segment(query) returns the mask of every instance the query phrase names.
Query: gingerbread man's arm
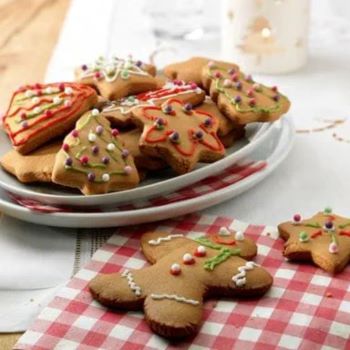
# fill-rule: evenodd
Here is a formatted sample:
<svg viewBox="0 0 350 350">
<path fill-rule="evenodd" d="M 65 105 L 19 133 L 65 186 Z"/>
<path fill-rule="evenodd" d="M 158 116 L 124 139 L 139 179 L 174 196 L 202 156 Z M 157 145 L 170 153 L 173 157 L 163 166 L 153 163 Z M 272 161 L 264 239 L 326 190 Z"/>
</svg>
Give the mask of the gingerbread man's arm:
<svg viewBox="0 0 350 350">
<path fill-rule="evenodd" d="M 170 234 L 165 232 L 160 232 L 157 231 L 153 232 L 149 232 L 144 234 L 141 239 L 141 248 L 146 258 L 149 262 L 153 264 L 164 256 L 176 249 L 184 246 L 188 244 L 191 244 L 192 240 L 185 237 L 183 234 L 179 233 Z"/>
</svg>

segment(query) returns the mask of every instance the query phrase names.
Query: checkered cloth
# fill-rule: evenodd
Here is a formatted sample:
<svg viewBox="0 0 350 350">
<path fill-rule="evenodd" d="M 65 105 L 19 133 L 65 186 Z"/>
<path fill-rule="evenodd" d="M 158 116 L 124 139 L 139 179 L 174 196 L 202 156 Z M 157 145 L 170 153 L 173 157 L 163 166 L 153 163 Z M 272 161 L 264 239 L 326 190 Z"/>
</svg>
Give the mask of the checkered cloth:
<svg viewBox="0 0 350 350">
<path fill-rule="evenodd" d="M 226 169 L 221 173 L 204 179 L 184 188 L 178 190 L 170 194 L 145 200 L 139 199 L 135 202 L 117 206 L 118 207 L 90 208 L 72 207 L 48 205 L 32 199 L 26 198 L 10 193 L 8 194 L 11 200 L 22 206 L 34 211 L 43 213 L 70 212 L 76 212 L 87 211 L 92 212 L 115 211 L 121 211 L 139 209 L 164 205 L 173 203 L 201 196 L 223 188 L 234 184 L 253 174 L 258 172 L 266 168 L 268 162 L 262 161 L 253 162 L 252 161 L 239 164 L 236 164 Z"/>
<path fill-rule="evenodd" d="M 228 218 L 191 215 L 185 217 L 128 229 L 122 229 L 111 237 L 105 246 L 96 252 L 91 262 L 83 269 L 59 292 L 51 303 L 42 312 L 32 326 L 20 339 L 14 349 L 158 349 L 221 349 L 306 349 L 350 349 L 350 268 L 333 277 L 314 266 L 288 263 L 282 256 L 281 251 L 284 242 L 276 238 L 276 234 L 271 227 L 249 225 Z M 240 230 L 257 241 L 259 254 L 256 260 L 274 276 L 274 285 L 265 296 L 257 300 L 229 300 L 209 301 L 205 303 L 204 322 L 197 336 L 189 340 L 174 344 L 152 333 L 140 312 L 111 312 L 92 299 L 87 288 L 88 283 L 98 272 L 111 273 L 126 269 L 140 269 L 146 264 L 139 245 L 139 237 L 144 231 L 156 229 L 174 234 L 179 233 L 187 234 L 192 237 L 198 235 L 216 233 L 221 226 L 228 226 L 236 230 Z"/>
</svg>

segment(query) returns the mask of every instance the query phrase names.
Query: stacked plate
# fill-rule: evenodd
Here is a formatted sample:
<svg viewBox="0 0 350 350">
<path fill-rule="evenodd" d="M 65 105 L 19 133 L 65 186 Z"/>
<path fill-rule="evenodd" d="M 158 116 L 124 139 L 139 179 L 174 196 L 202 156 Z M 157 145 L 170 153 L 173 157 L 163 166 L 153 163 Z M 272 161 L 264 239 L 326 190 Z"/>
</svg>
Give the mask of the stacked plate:
<svg viewBox="0 0 350 350">
<path fill-rule="evenodd" d="M 249 189 L 261 181 L 273 171 L 287 155 L 292 146 L 294 135 L 294 129 L 291 119 L 288 115 L 276 122 L 266 124 L 254 123 L 247 128 L 246 137 L 227 150 L 227 154 L 225 158 L 210 164 L 201 164 L 191 172 L 183 175 L 177 176 L 170 172 L 163 172 L 153 175 L 136 188 L 119 192 L 100 195 L 84 196 L 80 194 L 74 194 L 51 186 L 22 184 L 0 168 L 0 210 L 6 214 L 27 221 L 46 225 L 68 227 L 103 227 L 127 225 L 160 220 L 204 209 L 234 197 Z M 0 133 L 0 155 L 5 153 L 12 148 L 5 134 Z"/>
</svg>

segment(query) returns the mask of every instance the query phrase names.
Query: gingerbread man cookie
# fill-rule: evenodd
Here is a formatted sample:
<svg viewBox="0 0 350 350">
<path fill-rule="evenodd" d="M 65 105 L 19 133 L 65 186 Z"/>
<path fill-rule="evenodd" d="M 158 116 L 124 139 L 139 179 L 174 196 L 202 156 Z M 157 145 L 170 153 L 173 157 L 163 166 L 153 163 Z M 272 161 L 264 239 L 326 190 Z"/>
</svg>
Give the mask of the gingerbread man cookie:
<svg viewBox="0 0 350 350">
<path fill-rule="evenodd" d="M 283 252 L 284 256 L 291 260 L 302 261 L 311 261 L 323 269 L 331 273 L 341 272 L 349 262 L 350 258 L 350 219 L 333 214 L 330 208 L 326 208 L 323 212 L 318 213 L 309 219 L 302 220 L 299 214 L 294 215 L 293 221 L 283 223 L 278 226 L 280 236 L 286 241 Z"/>
<path fill-rule="evenodd" d="M 256 254 L 257 250 L 256 244 L 240 232 L 232 232 L 226 228 L 221 228 L 218 234 L 192 239 L 187 238 L 182 234 L 173 234 L 154 232 L 144 234 L 141 239 L 141 245 L 143 253 L 152 266 L 133 271 L 125 270 L 121 273 L 99 275 L 90 282 L 89 287 L 94 298 L 106 306 L 129 310 L 144 310 L 146 320 L 154 332 L 166 337 L 181 337 L 195 334 L 198 330 L 202 321 L 203 307 L 203 300 L 208 297 L 257 297 L 262 295 L 271 287 L 273 280 L 269 273 L 252 261 L 244 260 L 253 258 Z"/>
<path fill-rule="evenodd" d="M 51 182 L 51 178 L 56 155 L 62 144 L 62 140 L 57 140 L 43 146 L 28 154 L 24 155 L 21 154 L 15 150 L 12 150 L 3 156 L 0 161 L 1 166 L 8 172 L 16 176 L 18 180 L 24 183 L 37 182 Z"/>
<path fill-rule="evenodd" d="M 132 112 L 134 123 L 144 129 L 139 143 L 141 152 L 153 156 L 162 158 L 177 172 L 181 174 L 188 172 L 200 161 L 207 162 L 213 162 L 223 157 L 225 152 L 224 147 L 217 136 L 218 124 L 218 120 L 211 115 L 205 112 L 192 109 L 192 105 L 188 103 L 183 104 L 180 100 L 170 99 L 160 106 L 149 106 L 137 108 Z"/>
<path fill-rule="evenodd" d="M 163 87 L 159 89 L 125 97 L 121 99 L 107 102 L 102 109 L 102 115 L 106 116 L 111 122 L 111 123 L 117 127 L 127 127 L 132 125 L 132 110 L 138 107 L 153 105 L 154 106 L 159 106 L 170 98 L 175 98 L 184 102 L 189 103 L 195 106 L 203 102 L 206 93 L 195 84 L 196 83 L 187 84 L 182 81 L 176 80 L 167 82 Z"/>
<path fill-rule="evenodd" d="M 52 177 L 53 182 L 59 184 L 80 189 L 86 195 L 99 194 L 121 190 L 134 187 L 139 183 L 139 176 L 134 164 L 133 158 L 130 153 L 124 146 L 118 137 L 119 133 L 118 129 L 111 129 L 108 120 L 99 114 L 99 110 L 94 109 L 84 114 L 77 122 L 75 129 L 65 137 L 61 150 L 57 154 Z"/>
<path fill-rule="evenodd" d="M 97 96 L 95 91 L 91 88 L 82 84 L 70 83 L 54 83 L 50 84 L 41 84 L 27 85 L 18 89 L 13 95 L 8 109 L 3 120 L 4 129 L 8 134 L 15 149 L 22 154 L 26 154 L 50 140 L 65 133 L 73 127 L 77 119 L 97 102 Z"/>
<path fill-rule="evenodd" d="M 78 82 L 94 86 L 102 96 L 110 100 L 117 99 L 133 94 L 156 89 L 158 85 L 157 81 L 154 77 L 156 70 L 153 65 L 146 64 L 141 61 L 133 61 L 131 57 L 124 59 L 114 57 L 110 60 L 100 56 L 93 64 L 88 65 L 84 64 L 75 70 L 76 79 Z"/>
<path fill-rule="evenodd" d="M 270 88 L 255 82 L 250 75 L 246 76 L 242 73 L 238 71 L 236 66 L 228 63 L 210 61 L 203 67 L 202 74 L 202 80 L 204 88 L 208 91 L 213 100 L 217 103 L 218 107 L 224 115 L 238 124 L 243 125 L 253 122 L 264 122 L 277 120 L 283 114 L 287 112 L 290 106 L 289 100 L 279 92 L 277 87 Z"/>
</svg>

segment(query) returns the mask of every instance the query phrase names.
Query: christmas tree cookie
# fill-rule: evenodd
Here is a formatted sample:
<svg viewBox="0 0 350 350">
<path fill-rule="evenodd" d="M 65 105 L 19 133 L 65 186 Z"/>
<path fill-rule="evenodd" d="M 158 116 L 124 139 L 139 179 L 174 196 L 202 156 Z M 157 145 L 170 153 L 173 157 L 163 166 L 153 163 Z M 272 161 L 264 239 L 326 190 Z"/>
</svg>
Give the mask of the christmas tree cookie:
<svg viewBox="0 0 350 350">
<path fill-rule="evenodd" d="M 62 185 L 79 189 L 86 195 L 99 194 L 121 190 L 134 187 L 139 183 L 139 176 L 134 164 L 133 158 L 118 137 L 119 131 L 116 129 L 111 129 L 108 120 L 101 116 L 97 108 L 85 113 L 77 122 L 75 129 L 67 135 L 63 142 L 62 148 L 58 153 L 56 157 L 52 178 L 52 182 Z"/>
<path fill-rule="evenodd" d="M 156 89 L 158 85 L 158 82 L 154 76 L 156 73 L 156 68 L 152 65 L 146 64 L 140 61 L 133 61 L 131 57 L 124 59 L 113 57 L 110 60 L 100 56 L 93 64 L 84 64 L 75 70 L 76 79 L 78 82 L 94 86 L 98 91 L 100 95 L 110 100 L 118 99 L 130 95 L 142 92 Z"/>
<path fill-rule="evenodd" d="M 143 128 L 143 132 L 141 136 L 139 145 L 142 152 L 151 156 L 160 157 L 164 159 L 174 170 L 180 174 L 188 172 L 200 161 L 205 162 L 213 162 L 223 157 L 225 152 L 224 147 L 217 136 L 218 125 L 218 120 L 213 116 L 205 112 L 198 110 L 193 110 L 191 104 L 187 103 L 183 103 L 179 100 L 173 99 L 169 99 L 160 106 L 149 106 L 136 108 L 132 113 L 134 123 Z"/>
<path fill-rule="evenodd" d="M 318 213 L 309 219 L 303 220 L 299 214 L 294 215 L 293 221 L 283 223 L 278 226 L 280 236 L 286 241 L 283 252 L 284 256 L 291 260 L 302 261 L 311 261 L 323 269 L 331 273 L 341 272 L 349 262 L 350 258 L 350 219 L 333 214 L 330 208 L 326 208 L 323 212 Z"/>
<path fill-rule="evenodd" d="M 128 310 L 144 310 L 146 320 L 154 332 L 166 337 L 180 337 L 193 335 L 198 331 L 202 322 L 203 312 L 203 300 L 208 297 L 243 298 L 261 296 L 271 287 L 273 280 L 269 273 L 252 261 L 247 261 L 255 256 L 257 252 L 256 244 L 241 232 L 232 232 L 226 228 L 221 228 L 217 234 L 190 239 L 179 233 L 172 234 L 157 232 L 151 232 L 144 234 L 141 238 L 141 246 L 146 259 L 153 265 L 139 270 L 125 270 L 120 273 L 99 275 L 90 282 L 89 287 L 94 298 L 106 306 Z"/>
<path fill-rule="evenodd" d="M 250 75 L 246 76 L 241 72 L 237 70 L 236 66 L 228 63 L 210 61 L 203 67 L 202 74 L 203 85 L 224 115 L 238 124 L 243 125 L 253 122 L 264 122 L 277 120 L 283 114 L 287 112 L 290 106 L 289 100 L 279 92 L 277 87 L 267 87 L 254 81 Z"/>
<path fill-rule="evenodd" d="M 19 88 L 13 95 L 8 109 L 4 117 L 3 122 L 4 128 L 10 138 L 15 149 L 22 154 L 28 153 L 41 145 L 71 129 L 78 118 L 95 104 L 97 100 L 96 92 L 91 88 L 82 84 L 72 83 L 55 83 L 51 84 L 39 84 L 29 85 Z"/>
<path fill-rule="evenodd" d="M 152 105 L 158 106 L 165 102 L 168 98 L 175 98 L 185 102 L 190 103 L 195 106 L 203 102 L 205 98 L 205 94 L 204 90 L 200 89 L 195 83 L 187 84 L 182 81 L 177 80 L 173 81 L 170 81 L 164 84 L 162 88 L 155 90 L 133 95 L 118 100 L 107 102 L 104 107 L 103 105 L 102 114 L 110 120 L 112 124 L 118 127 L 126 127 L 132 125 L 132 112 L 136 107 Z"/>
</svg>

